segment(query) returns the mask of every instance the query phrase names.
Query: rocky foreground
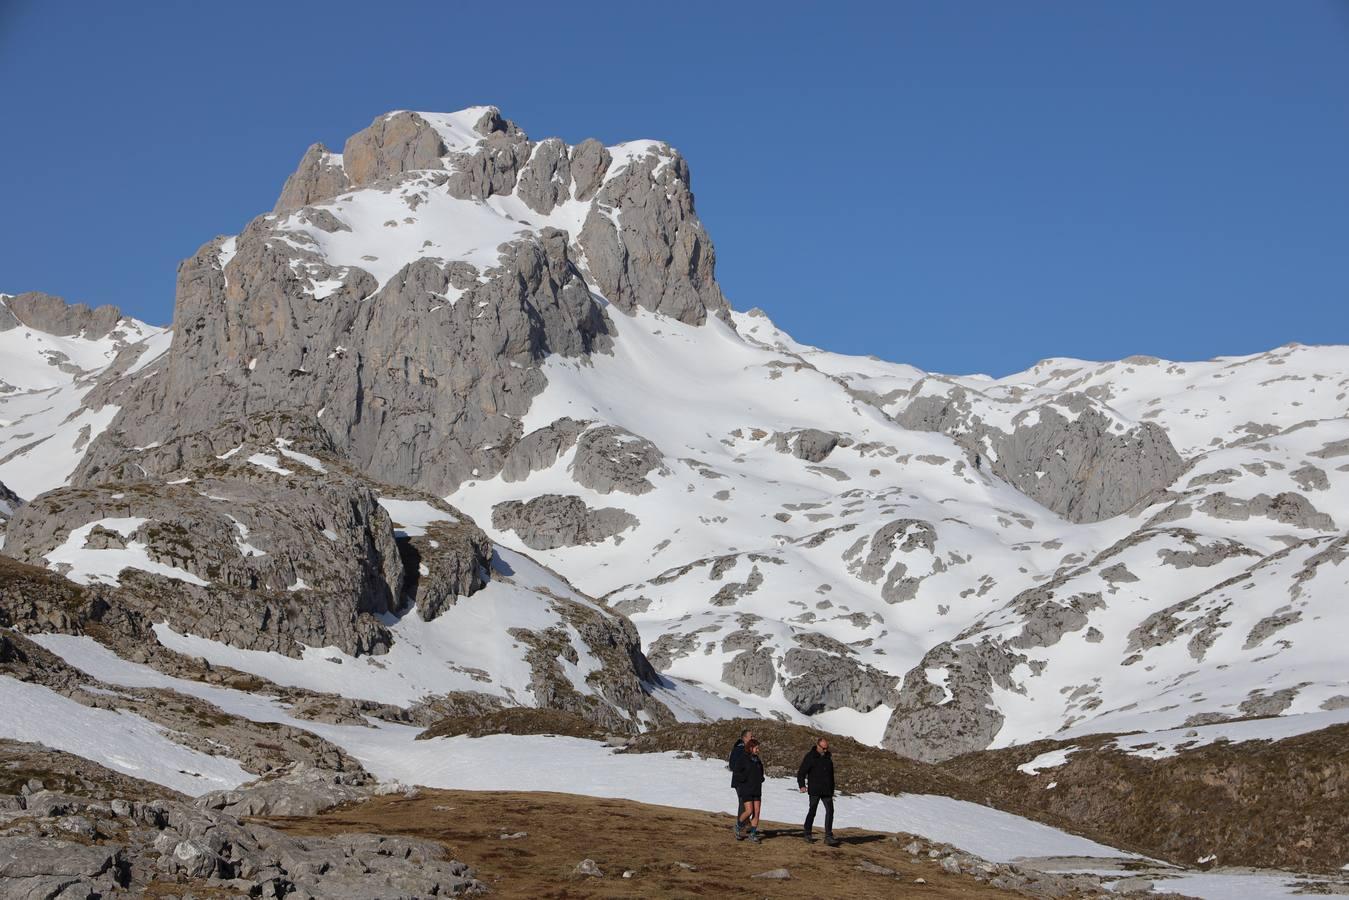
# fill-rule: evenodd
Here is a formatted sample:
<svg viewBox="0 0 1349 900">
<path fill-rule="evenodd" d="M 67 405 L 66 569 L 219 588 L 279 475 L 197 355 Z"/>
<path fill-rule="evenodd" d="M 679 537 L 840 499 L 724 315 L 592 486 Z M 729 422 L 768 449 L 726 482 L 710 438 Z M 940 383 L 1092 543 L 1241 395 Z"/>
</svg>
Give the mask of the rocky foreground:
<svg viewBox="0 0 1349 900">
<path fill-rule="evenodd" d="M 486 890 L 468 865 L 448 858 L 444 848 L 433 841 L 355 833 L 322 837 L 295 837 L 245 818 L 253 813 L 311 813 L 339 802 L 355 802 L 385 791 L 414 789 L 373 785 L 368 778 L 301 769 L 250 790 L 212 794 L 195 799 L 141 799 L 114 788 L 95 791 L 100 798 L 47 789 L 45 779 L 34 777 L 23 783 L 18 794 L 0 795 L 0 898 L 88 898 L 141 895 L 170 896 L 337 898 L 468 896 Z"/>
</svg>

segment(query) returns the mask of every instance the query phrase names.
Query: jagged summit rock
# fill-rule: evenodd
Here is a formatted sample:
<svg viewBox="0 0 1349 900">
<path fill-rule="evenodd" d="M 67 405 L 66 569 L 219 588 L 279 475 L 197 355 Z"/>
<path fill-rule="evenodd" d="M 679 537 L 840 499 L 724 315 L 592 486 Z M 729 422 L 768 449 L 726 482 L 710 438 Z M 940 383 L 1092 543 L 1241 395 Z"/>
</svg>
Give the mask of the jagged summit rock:
<svg viewBox="0 0 1349 900">
<path fill-rule="evenodd" d="M 382 480 L 444 494 L 469 478 L 495 476 L 520 438 L 519 421 L 546 383 L 541 364 L 550 356 L 581 357 L 611 348 L 611 309 L 648 309 L 695 324 L 729 309 L 714 279 L 712 246 L 693 210 L 687 166 L 677 153 L 654 141 L 604 148 L 591 141 L 570 148 L 555 139 L 536 144 L 491 106 L 449 114 L 391 112 L 349 139 L 342 155 L 311 146 L 284 189 L 275 214 L 258 218 L 239 236 L 207 244 L 179 270 L 176 339 L 159 377 L 147 380 L 88 454 L 77 482 L 88 483 L 137 462 L 134 449 L 183 433 L 269 412 L 312 416 L 344 455 Z M 169 407 L 181 412 L 174 422 L 158 413 Z"/>
</svg>

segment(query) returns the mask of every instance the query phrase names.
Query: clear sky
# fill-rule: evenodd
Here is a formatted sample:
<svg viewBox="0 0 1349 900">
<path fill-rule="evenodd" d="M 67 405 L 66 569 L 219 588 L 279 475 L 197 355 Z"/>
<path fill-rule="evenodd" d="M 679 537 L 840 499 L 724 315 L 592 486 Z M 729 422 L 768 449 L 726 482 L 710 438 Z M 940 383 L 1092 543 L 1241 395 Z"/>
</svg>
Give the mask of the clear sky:
<svg viewBox="0 0 1349 900">
<path fill-rule="evenodd" d="M 719 278 L 736 308 L 762 307 L 800 341 L 950 372 L 1009 373 L 1050 355 L 1110 359 L 1139 352 L 1180 359 L 1259 351 L 1286 342 L 1349 343 L 1349 0 L 1017 0 L 862 3 L 562 3 L 136 2 L 0 1 L 0 291 L 43 290 L 164 323 L 171 318 L 175 265 L 199 245 L 267 210 L 308 144 L 320 140 L 334 148 L 380 113 L 399 107 L 442 111 L 493 103 L 535 138 L 666 139 L 689 158 L 698 209 L 717 246 Z"/>
</svg>

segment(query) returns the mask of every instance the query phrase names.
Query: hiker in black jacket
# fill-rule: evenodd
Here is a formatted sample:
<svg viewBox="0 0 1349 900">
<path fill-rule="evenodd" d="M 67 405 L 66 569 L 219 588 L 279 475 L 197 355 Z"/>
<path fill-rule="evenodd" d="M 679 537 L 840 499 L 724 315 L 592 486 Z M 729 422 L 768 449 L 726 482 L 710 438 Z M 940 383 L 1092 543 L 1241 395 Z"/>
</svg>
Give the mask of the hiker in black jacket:
<svg viewBox="0 0 1349 900">
<path fill-rule="evenodd" d="M 809 792 L 809 810 L 803 826 L 803 835 L 806 842 L 813 843 L 812 829 L 818 805 L 823 804 L 825 809 L 825 842 L 832 847 L 839 844 L 832 832 L 834 810 L 833 800 L 834 788 L 834 768 L 827 738 L 820 737 L 813 748 L 806 753 L 798 770 L 797 777 L 800 792 Z"/>
<path fill-rule="evenodd" d="M 734 790 L 736 784 L 734 774 L 739 760 L 745 753 L 745 744 L 753 738 L 752 730 L 746 729 L 742 733 L 730 752 L 728 760 L 728 767 L 732 772 L 731 786 Z M 735 809 L 735 813 L 737 817 L 734 829 L 738 839 L 741 833 L 741 824 L 739 816 L 742 811 L 742 806 L 737 792 L 737 799 Z"/>
<path fill-rule="evenodd" d="M 737 821 L 735 833 L 737 840 L 742 840 L 746 837 L 756 842 L 762 840 L 758 828 L 760 816 L 764 775 L 763 763 L 759 755 L 759 742 L 751 738 L 745 745 L 745 749 L 738 757 L 733 779 L 741 809 Z M 748 831 L 743 830 L 748 826 Z"/>
</svg>

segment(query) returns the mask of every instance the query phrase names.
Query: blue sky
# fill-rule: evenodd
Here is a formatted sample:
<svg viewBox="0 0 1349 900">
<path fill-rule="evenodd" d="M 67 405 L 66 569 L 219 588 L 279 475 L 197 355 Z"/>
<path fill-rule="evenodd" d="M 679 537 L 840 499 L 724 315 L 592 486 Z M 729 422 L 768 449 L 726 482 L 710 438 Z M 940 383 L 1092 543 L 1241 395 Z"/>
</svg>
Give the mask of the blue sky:
<svg viewBox="0 0 1349 900">
<path fill-rule="evenodd" d="M 175 265 L 199 245 L 267 210 L 307 145 L 320 140 L 335 148 L 378 114 L 396 108 L 443 110 L 494 103 L 535 138 L 667 139 L 689 158 L 698 209 L 717 245 L 719 278 L 736 308 L 762 307 L 798 339 L 843 352 L 869 353 L 942 371 L 1009 373 L 1050 355 L 1111 359 L 1138 352 L 1183 359 L 1256 351 L 1286 342 L 1349 343 L 1349 0 L 1191 0 L 847 3 L 503 4 L 86 2 L 0 0 L 0 172 L 0 291 L 42 290 L 165 323 L 171 316 Z"/>
</svg>

